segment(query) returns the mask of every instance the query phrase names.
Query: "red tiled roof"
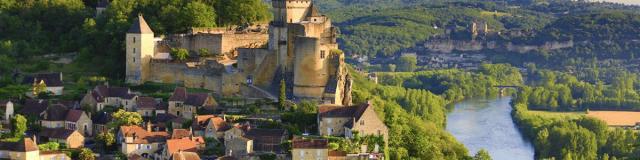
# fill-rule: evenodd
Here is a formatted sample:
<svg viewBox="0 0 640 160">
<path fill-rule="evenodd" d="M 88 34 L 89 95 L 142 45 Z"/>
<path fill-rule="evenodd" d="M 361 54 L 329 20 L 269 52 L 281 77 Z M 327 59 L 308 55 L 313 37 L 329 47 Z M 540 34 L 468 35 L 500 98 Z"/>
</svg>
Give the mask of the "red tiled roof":
<svg viewBox="0 0 640 160">
<path fill-rule="evenodd" d="M 169 154 L 173 154 L 180 151 L 195 152 L 197 151 L 197 143 L 188 139 L 171 139 L 167 140 L 167 150 Z"/>
<path fill-rule="evenodd" d="M 185 137 L 189 137 L 191 136 L 191 132 L 189 130 L 185 129 L 173 129 L 172 136 L 171 134 L 171 139 L 180 139 Z"/>
<path fill-rule="evenodd" d="M 157 142 L 162 142 L 169 138 L 169 134 L 167 132 L 161 131 L 158 132 L 148 131 L 139 126 L 121 126 L 120 128 L 120 132 L 126 137 L 135 137 L 135 140 L 131 143 L 138 144 L 145 144 Z"/>
<path fill-rule="evenodd" d="M 172 157 L 172 160 L 199 160 L 201 159 L 197 153 L 191 152 L 177 152 L 179 153 L 174 153 Z"/>
<path fill-rule="evenodd" d="M 39 150 L 36 143 L 30 138 L 23 138 L 23 139 L 17 142 L 0 142 L 0 150 L 6 150 L 22 152 L 36 151 Z"/>
</svg>

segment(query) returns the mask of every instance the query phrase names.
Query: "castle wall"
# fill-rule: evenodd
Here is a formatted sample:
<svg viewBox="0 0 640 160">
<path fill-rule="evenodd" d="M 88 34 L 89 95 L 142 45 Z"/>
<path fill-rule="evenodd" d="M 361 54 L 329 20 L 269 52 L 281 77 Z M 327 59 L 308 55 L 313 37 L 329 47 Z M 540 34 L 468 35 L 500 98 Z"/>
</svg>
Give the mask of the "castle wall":
<svg viewBox="0 0 640 160">
<path fill-rule="evenodd" d="M 229 53 L 233 51 L 237 48 L 242 47 L 252 48 L 259 47 L 267 43 L 269 37 L 267 33 L 244 33 L 240 34 L 232 33 L 197 33 L 195 34 L 179 35 L 175 35 L 172 39 L 177 47 L 184 48 L 194 52 L 198 52 L 202 48 L 206 48 L 212 53 Z"/>
<path fill-rule="evenodd" d="M 309 6 L 311 5 L 311 1 L 309 0 L 286 0 L 286 7 L 287 11 L 286 14 L 287 22 L 290 23 L 297 23 L 304 20 L 309 10 Z"/>
<path fill-rule="evenodd" d="M 322 97 L 329 78 L 327 63 L 329 52 L 328 48 L 321 46 L 318 38 L 306 37 L 296 37 L 295 50 L 294 75 L 294 83 L 293 94 L 297 97 L 318 98 Z M 325 54 L 325 57 L 321 57 L 321 54 Z"/>
<path fill-rule="evenodd" d="M 144 82 L 149 76 L 150 70 L 149 66 L 149 62 L 153 56 L 154 52 L 154 47 L 155 45 L 153 40 L 154 36 L 152 33 L 148 34 L 135 34 L 127 33 L 125 43 L 126 41 L 126 71 L 127 83 L 140 84 Z"/>
<path fill-rule="evenodd" d="M 214 91 L 216 93 L 223 95 L 232 95 L 238 93 L 240 89 L 239 84 L 244 81 L 242 77 L 235 74 L 225 74 L 223 69 L 202 66 L 190 68 L 183 63 L 175 63 L 158 61 L 160 62 L 151 62 L 151 67 L 154 69 L 150 77 L 149 81 L 161 83 L 171 83 L 182 84 L 186 87 L 191 88 L 202 88 Z"/>
</svg>

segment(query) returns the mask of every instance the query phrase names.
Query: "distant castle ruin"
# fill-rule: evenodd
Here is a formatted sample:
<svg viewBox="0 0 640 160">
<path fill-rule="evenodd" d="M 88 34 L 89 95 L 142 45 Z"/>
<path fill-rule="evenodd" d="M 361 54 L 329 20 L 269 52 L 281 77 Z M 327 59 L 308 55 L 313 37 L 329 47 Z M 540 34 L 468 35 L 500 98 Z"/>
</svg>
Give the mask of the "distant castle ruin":
<svg viewBox="0 0 640 160">
<path fill-rule="evenodd" d="M 285 80 L 289 97 L 298 100 L 309 99 L 331 104 L 350 105 L 351 101 L 351 79 L 344 62 L 344 54 L 338 49 L 337 38 L 337 29 L 333 27 L 329 18 L 318 13 L 311 0 L 272 0 L 274 20 L 268 24 L 268 32 L 263 32 L 261 28 L 244 31 L 221 28 L 192 29 L 191 33 L 171 35 L 166 37 L 154 37 L 154 33 L 141 15 L 136 19 L 126 35 L 126 83 L 139 85 L 148 82 L 173 83 L 181 84 L 193 88 L 203 88 L 211 90 L 222 95 L 237 95 L 244 91 L 243 86 L 255 86 L 276 93 L 281 80 Z M 174 60 L 169 54 L 172 48 L 184 48 L 195 54 L 203 50 L 216 54 L 216 57 L 201 57 L 192 55 L 190 59 L 183 61 Z"/>
</svg>

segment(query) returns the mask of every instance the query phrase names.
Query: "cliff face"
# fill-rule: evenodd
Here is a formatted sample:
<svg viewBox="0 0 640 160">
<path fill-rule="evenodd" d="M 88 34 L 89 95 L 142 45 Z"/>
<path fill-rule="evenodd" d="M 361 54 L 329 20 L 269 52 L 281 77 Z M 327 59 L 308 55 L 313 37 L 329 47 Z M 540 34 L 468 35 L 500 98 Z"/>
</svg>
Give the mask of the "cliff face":
<svg viewBox="0 0 640 160">
<path fill-rule="evenodd" d="M 480 51 L 484 49 L 524 53 L 536 50 L 553 50 L 573 47 L 575 42 L 571 41 L 564 41 L 566 42 L 552 41 L 546 42 L 542 45 L 521 45 L 510 43 L 499 43 L 495 41 L 478 41 L 448 40 L 431 40 L 424 43 L 424 47 L 431 51 L 435 52 L 446 53 L 450 53 L 454 51 Z"/>
</svg>

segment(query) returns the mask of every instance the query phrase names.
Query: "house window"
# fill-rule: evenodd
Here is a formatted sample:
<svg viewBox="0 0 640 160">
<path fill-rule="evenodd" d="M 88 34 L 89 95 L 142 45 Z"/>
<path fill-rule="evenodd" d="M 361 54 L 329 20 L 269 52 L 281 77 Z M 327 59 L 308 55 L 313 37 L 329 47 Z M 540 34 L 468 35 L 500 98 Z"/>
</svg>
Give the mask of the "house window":
<svg viewBox="0 0 640 160">
<path fill-rule="evenodd" d="M 362 120 L 361 122 L 360 120 L 360 125 L 364 125 L 364 120 Z"/>
<path fill-rule="evenodd" d="M 146 145 L 147 150 L 151 149 L 151 145 Z"/>
<path fill-rule="evenodd" d="M 325 58 L 325 51 L 323 50 L 321 50 L 320 54 L 320 58 L 323 59 Z"/>
</svg>

